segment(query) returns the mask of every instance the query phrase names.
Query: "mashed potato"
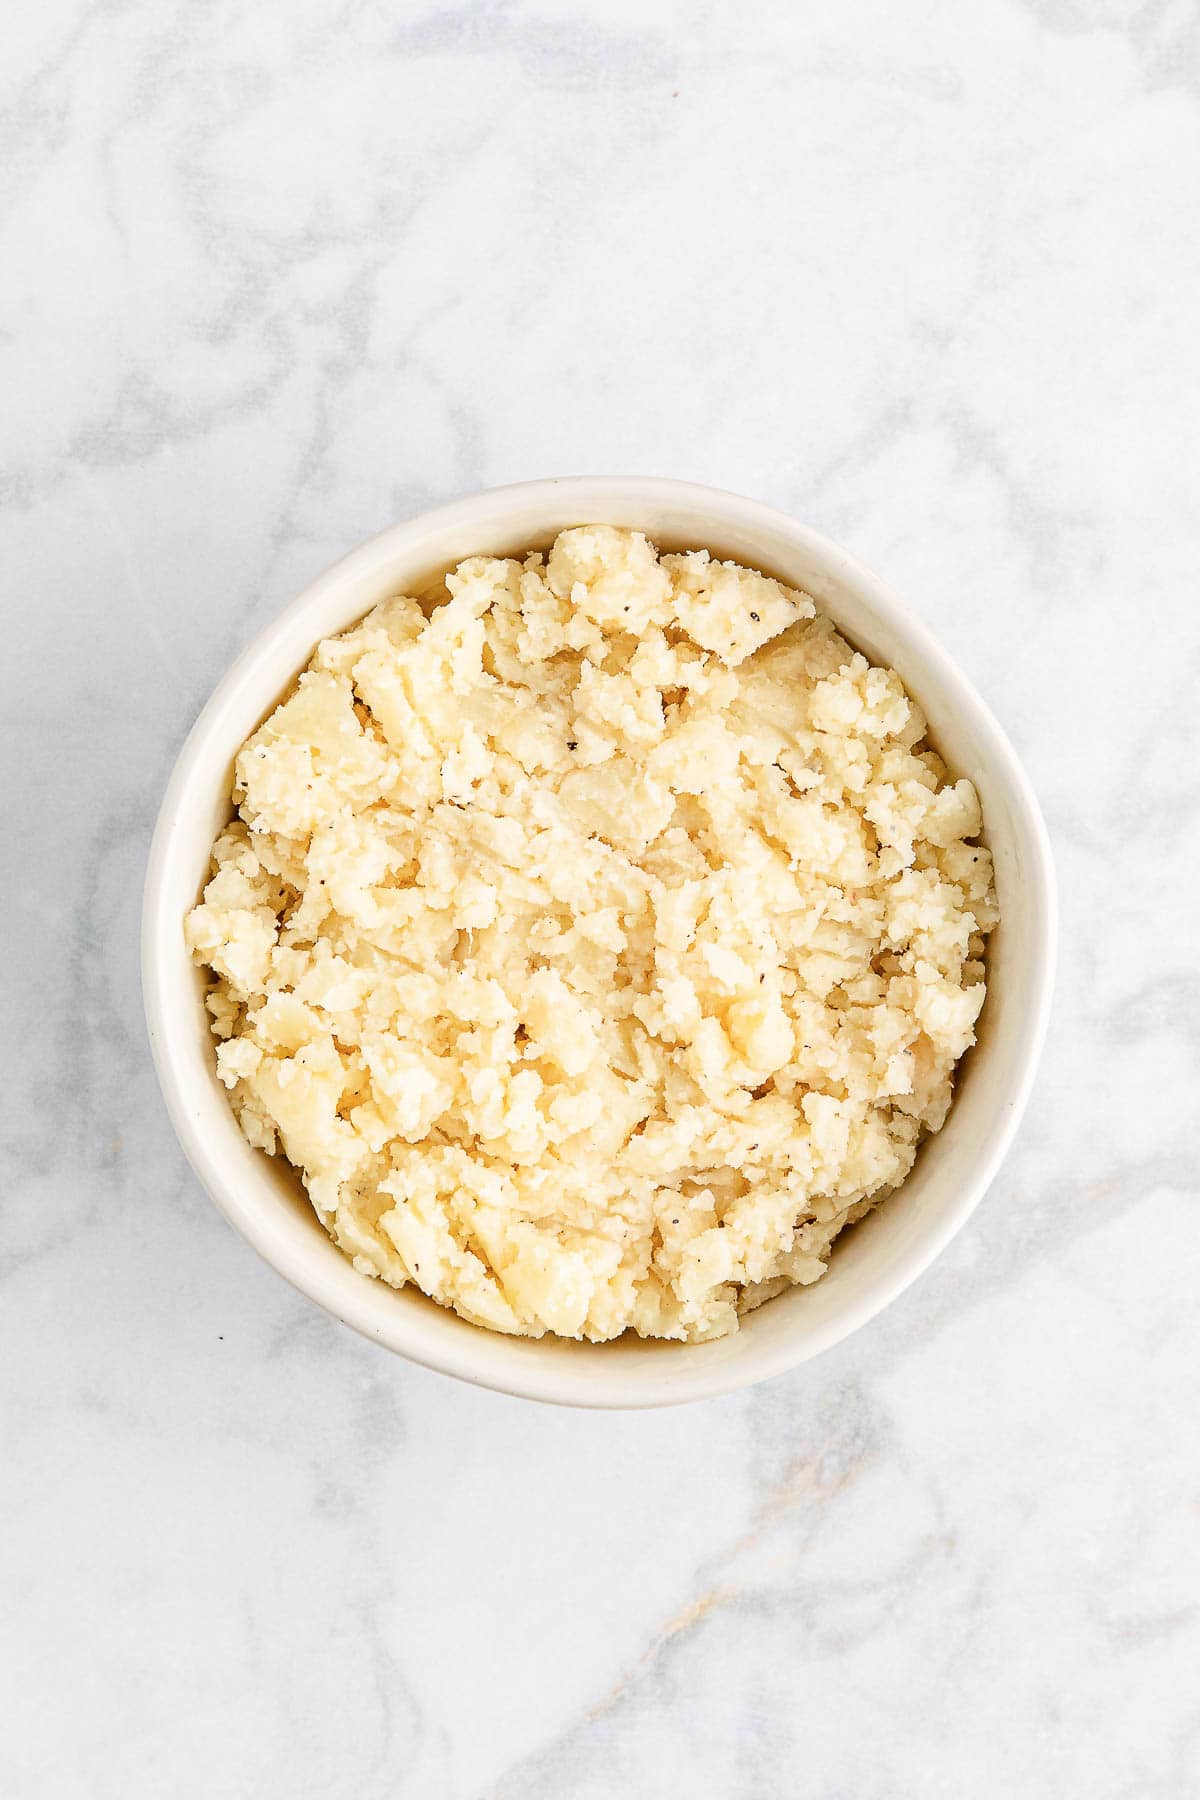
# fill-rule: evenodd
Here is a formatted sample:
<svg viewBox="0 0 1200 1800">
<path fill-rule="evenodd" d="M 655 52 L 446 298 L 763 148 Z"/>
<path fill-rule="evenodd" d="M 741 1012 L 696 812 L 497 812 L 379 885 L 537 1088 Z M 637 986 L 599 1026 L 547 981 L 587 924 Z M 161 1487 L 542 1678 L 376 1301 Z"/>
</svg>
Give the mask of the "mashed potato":
<svg viewBox="0 0 1200 1800">
<path fill-rule="evenodd" d="M 562 532 L 548 555 L 464 561 L 433 599 L 391 598 L 346 634 L 322 642 L 295 688 L 236 759 L 236 817 L 215 844 L 212 877 L 185 927 L 192 954 L 209 970 L 218 1069 L 249 1142 L 296 1165 L 322 1223 L 361 1272 L 418 1288 L 469 1320 L 508 1333 L 609 1339 L 623 1332 L 697 1341 L 735 1330 L 740 1312 L 823 1273 L 833 1239 L 904 1179 L 923 1133 L 939 1129 L 984 996 L 984 939 L 996 918 L 991 865 L 972 784 L 950 780 L 896 674 L 854 653 L 804 594 L 702 551 L 662 556 L 637 533 L 594 525 Z"/>
</svg>

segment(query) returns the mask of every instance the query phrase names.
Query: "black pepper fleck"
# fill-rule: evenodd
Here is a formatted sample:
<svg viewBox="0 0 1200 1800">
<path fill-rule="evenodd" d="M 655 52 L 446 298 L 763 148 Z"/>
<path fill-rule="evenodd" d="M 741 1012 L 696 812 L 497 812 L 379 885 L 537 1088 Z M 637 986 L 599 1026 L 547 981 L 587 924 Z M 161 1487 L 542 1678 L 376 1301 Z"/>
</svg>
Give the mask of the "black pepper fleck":
<svg viewBox="0 0 1200 1800">
<path fill-rule="evenodd" d="M 569 740 L 567 746 L 570 751 L 576 750 L 578 746 L 576 740 Z"/>
<path fill-rule="evenodd" d="M 751 612 L 749 616 L 753 622 L 760 622 L 759 615 L 755 612 Z"/>
</svg>

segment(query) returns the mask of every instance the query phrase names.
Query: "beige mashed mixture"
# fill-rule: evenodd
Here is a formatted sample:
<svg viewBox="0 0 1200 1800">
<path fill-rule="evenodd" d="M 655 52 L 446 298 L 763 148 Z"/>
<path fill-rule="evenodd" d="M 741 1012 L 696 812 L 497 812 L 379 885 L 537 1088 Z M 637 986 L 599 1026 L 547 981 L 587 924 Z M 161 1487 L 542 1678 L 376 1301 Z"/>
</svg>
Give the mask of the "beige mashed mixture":
<svg viewBox="0 0 1200 1800">
<path fill-rule="evenodd" d="M 237 817 L 215 843 L 213 875 L 185 927 L 194 958 L 209 969 L 218 1069 L 248 1140 L 297 1166 L 321 1222 L 361 1272 L 417 1287 L 469 1320 L 508 1333 L 609 1339 L 623 1332 L 697 1341 L 735 1330 L 741 1312 L 823 1273 L 834 1237 L 903 1181 L 923 1134 L 940 1128 L 984 997 L 984 937 L 997 919 L 991 865 L 972 784 L 950 781 L 898 676 L 853 652 L 804 594 L 702 551 L 660 556 L 642 534 L 595 525 L 562 532 L 548 555 L 464 561 L 435 597 L 389 599 L 349 632 L 322 642 L 293 692 L 246 744 L 236 762 Z"/>
</svg>

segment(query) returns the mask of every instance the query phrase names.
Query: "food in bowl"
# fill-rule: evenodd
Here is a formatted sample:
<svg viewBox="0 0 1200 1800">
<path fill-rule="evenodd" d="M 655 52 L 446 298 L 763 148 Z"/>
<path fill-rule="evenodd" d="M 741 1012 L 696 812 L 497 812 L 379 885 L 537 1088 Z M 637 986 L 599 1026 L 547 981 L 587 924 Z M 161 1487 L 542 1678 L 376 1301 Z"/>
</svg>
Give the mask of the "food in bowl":
<svg viewBox="0 0 1200 1800">
<path fill-rule="evenodd" d="M 897 675 L 856 654 L 803 592 L 700 550 L 664 555 L 639 531 L 586 525 L 561 532 L 547 554 L 466 560 L 432 593 L 388 599 L 352 629 L 320 643 L 305 674 L 236 757 L 234 819 L 214 844 L 212 877 L 185 925 L 192 956 L 208 969 L 218 1071 L 249 1142 L 297 1167 L 322 1225 L 363 1273 L 417 1288 L 476 1324 L 526 1336 L 712 1338 L 735 1330 L 741 1313 L 824 1272 L 834 1238 L 901 1184 L 924 1134 L 940 1129 L 985 995 L 984 942 L 998 915 L 975 789 L 949 777 Z"/>
</svg>

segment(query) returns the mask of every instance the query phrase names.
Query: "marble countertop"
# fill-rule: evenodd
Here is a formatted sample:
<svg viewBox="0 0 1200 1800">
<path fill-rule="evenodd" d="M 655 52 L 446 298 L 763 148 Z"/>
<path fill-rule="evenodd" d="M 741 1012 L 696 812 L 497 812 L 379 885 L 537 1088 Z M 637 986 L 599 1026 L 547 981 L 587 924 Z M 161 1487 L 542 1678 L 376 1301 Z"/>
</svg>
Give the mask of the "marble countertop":
<svg viewBox="0 0 1200 1800">
<path fill-rule="evenodd" d="M 0 560 L 5 576 L 4 1206 L 0 1210 L 0 1792 L 15 1799 L 605 1800 L 621 1796 L 1143 1800 L 1200 1793 L 1200 1220 L 1197 1209 L 1197 813 L 1200 22 L 1188 0 L 854 0 L 836 7 L 598 0 L 482 0 L 447 8 L 322 0 L 49 0 L 6 21 L 0 238 Z M 182 1160 L 148 1065 L 136 968 L 139 891 L 149 833 L 173 754 L 231 655 L 317 570 L 381 525 L 455 493 L 537 474 L 632 471 L 691 477 L 762 497 L 842 539 L 914 603 L 983 689 L 1028 761 L 1054 836 L 1063 900 L 1061 983 L 1040 1083 L 1016 1147 L 978 1214 L 933 1271 L 874 1324 L 808 1368 L 737 1397 L 654 1415 L 566 1414 L 464 1388 L 388 1358 L 294 1295 L 223 1223 Z"/>
</svg>

